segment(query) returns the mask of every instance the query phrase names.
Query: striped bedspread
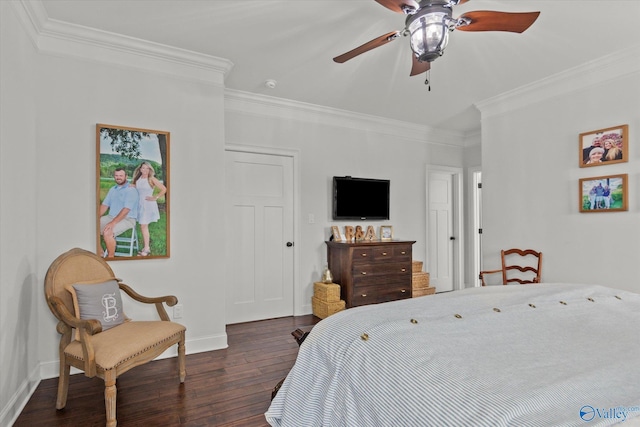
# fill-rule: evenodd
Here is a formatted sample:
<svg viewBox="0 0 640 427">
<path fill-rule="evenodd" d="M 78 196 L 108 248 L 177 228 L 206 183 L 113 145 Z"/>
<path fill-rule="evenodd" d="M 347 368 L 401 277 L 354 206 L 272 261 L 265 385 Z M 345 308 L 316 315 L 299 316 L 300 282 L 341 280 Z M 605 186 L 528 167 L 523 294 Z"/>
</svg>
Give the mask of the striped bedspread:
<svg viewBox="0 0 640 427">
<path fill-rule="evenodd" d="M 296 362 L 265 415 L 271 426 L 311 427 L 316 426 L 372 427 L 449 426 L 605 426 L 623 422 L 628 426 L 640 422 L 640 294 L 591 285 L 561 284 L 483 287 L 351 309 L 330 316 L 317 324 L 301 346 Z"/>
</svg>

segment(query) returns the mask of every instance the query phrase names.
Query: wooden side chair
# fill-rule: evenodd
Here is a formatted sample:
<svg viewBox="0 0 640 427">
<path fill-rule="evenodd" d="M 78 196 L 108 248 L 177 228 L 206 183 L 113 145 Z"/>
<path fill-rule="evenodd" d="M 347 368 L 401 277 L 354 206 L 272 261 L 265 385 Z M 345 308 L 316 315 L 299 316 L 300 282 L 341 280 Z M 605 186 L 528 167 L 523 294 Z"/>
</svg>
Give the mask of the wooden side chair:
<svg viewBox="0 0 640 427">
<path fill-rule="evenodd" d="M 170 321 L 163 304 L 174 306 L 177 302 L 176 296 L 169 296 L 150 298 L 139 295 L 128 286 L 115 277 L 112 270 L 102 257 L 82 249 L 74 248 L 56 258 L 47 271 L 44 288 L 47 304 L 58 321 L 57 330 L 61 335 L 59 346 L 60 370 L 56 407 L 61 410 L 66 404 L 70 370 L 72 366 L 83 371 L 86 376 L 103 378 L 105 386 L 106 427 L 116 427 L 116 379 L 122 374 L 132 368 L 149 362 L 177 343 L 179 379 L 182 384 L 186 377 L 185 358 L 185 326 Z M 122 311 L 121 291 L 140 303 L 154 304 L 161 320 L 151 321 L 136 321 L 127 318 Z"/>
<path fill-rule="evenodd" d="M 502 273 L 502 281 L 504 286 L 510 283 L 528 284 L 541 283 L 542 253 L 531 249 L 522 250 L 513 248 L 515 249 L 501 250 L 501 260 L 502 268 L 494 270 L 481 271 L 479 275 L 482 286 L 486 286 L 485 280 L 485 276 L 489 274 Z"/>
</svg>

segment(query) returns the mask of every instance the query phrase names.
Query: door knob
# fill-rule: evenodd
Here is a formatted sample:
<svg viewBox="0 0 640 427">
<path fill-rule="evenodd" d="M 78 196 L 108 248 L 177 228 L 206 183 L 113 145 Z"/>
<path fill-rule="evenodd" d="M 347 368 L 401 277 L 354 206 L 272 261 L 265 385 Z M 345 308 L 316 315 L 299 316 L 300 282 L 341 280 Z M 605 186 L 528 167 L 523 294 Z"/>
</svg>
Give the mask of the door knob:
<svg viewBox="0 0 640 427">
<path fill-rule="evenodd" d="M 287 242 L 286 245 L 287 247 L 291 247 L 295 244 L 292 242 Z"/>
<path fill-rule="evenodd" d="M 452 236 L 451 235 L 450 240 L 454 241 L 456 239 L 454 238 L 456 237 Z"/>
</svg>

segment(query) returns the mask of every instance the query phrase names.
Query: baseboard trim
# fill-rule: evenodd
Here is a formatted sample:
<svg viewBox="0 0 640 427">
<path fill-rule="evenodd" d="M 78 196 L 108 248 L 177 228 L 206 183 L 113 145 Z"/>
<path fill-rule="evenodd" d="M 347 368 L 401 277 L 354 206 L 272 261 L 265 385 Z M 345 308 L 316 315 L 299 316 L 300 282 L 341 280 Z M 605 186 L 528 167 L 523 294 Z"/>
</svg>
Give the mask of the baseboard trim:
<svg viewBox="0 0 640 427">
<path fill-rule="evenodd" d="M 9 426 L 13 425 L 20 414 L 35 391 L 41 380 L 38 375 L 39 371 L 39 367 L 37 365 L 32 371 L 28 378 L 22 383 L 16 392 L 11 398 L 6 406 L 0 413 L 0 426 Z"/>
</svg>

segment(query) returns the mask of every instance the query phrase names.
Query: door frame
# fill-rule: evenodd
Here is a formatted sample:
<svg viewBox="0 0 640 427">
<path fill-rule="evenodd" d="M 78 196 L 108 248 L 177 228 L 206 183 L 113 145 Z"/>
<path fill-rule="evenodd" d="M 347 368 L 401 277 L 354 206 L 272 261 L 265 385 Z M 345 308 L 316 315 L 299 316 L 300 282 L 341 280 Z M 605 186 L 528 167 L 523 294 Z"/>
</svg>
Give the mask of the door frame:
<svg viewBox="0 0 640 427">
<path fill-rule="evenodd" d="M 430 197 L 429 192 L 430 184 L 429 179 L 432 172 L 448 173 L 452 175 L 453 227 L 453 233 L 456 238 L 453 251 L 453 291 L 465 288 L 464 277 L 464 253 L 465 241 L 463 221 L 464 216 L 463 183 L 464 172 L 462 168 L 437 165 L 426 165 L 426 171 L 425 182 L 426 216 L 425 245 L 425 260 L 427 260 L 427 269 L 430 262 L 429 253 L 429 232 L 431 223 L 430 212 Z"/>
<path fill-rule="evenodd" d="M 299 245 L 295 244 L 300 241 L 300 235 L 298 215 L 300 211 L 300 190 L 299 185 L 300 181 L 299 160 L 299 150 L 268 147 L 254 146 L 241 144 L 227 143 L 224 148 L 225 152 L 229 151 L 238 152 L 286 157 L 291 157 L 293 165 L 293 240 L 294 244 L 293 248 L 293 315 L 296 316 L 306 314 L 303 300 L 302 299 L 304 292 L 299 292 L 295 284 L 300 283 L 299 276 L 300 272 L 299 265 Z M 227 318 L 225 313 L 225 319 Z"/>
<path fill-rule="evenodd" d="M 472 243 L 469 250 L 470 262 L 469 270 L 472 274 L 470 281 L 471 285 L 475 287 L 480 287 L 481 283 L 479 277 L 480 272 L 483 268 L 482 259 L 482 236 L 481 232 L 482 226 L 482 169 L 479 167 L 472 167 L 467 169 L 468 179 L 468 186 L 470 195 L 469 224 L 469 229 L 472 234 Z"/>
</svg>

